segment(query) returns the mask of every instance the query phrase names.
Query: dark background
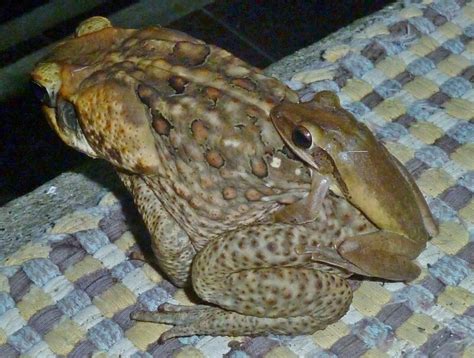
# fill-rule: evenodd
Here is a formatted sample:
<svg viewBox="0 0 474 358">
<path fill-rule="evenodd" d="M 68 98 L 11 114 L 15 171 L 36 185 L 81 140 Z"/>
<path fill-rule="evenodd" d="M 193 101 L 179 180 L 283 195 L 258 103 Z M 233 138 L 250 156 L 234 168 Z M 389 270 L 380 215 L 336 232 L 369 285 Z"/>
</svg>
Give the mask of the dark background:
<svg viewBox="0 0 474 358">
<path fill-rule="evenodd" d="M 315 42 L 358 19 L 379 10 L 394 1 L 348 1 L 304 0 L 284 1 L 233 0 L 229 1 L 217 1 L 189 14 L 165 26 L 188 33 L 193 36 L 226 49 L 253 65 L 262 68 Z M 46 123 L 42 116 L 39 105 L 27 86 L 19 92 L 4 99 L 0 104 L 0 205 L 32 190 L 55 176 L 80 164 L 86 160 L 85 156 L 63 145 Z M 79 22 L 91 16 L 98 15 L 107 16 L 138 1 L 107 1 L 102 5 L 64 22 L 0 52 L 0 68 L 14 63 L 30 53 L 50 44 L 72 33 Z M 0 16 L 0 25 L 16 17 L 24 14 L 47 1 L 3 1 Z M 8 36 L 7 32 L 0 36 Z"/>
</svg>

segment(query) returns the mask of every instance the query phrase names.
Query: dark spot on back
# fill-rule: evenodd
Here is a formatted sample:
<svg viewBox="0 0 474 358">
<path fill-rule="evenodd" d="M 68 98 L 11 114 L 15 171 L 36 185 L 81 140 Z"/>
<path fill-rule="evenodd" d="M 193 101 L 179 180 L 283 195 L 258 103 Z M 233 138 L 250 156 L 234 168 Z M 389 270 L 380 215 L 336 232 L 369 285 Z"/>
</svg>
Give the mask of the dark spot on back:
<svg viewBox="0 0 474 358">
<path fill-rule="evenodd" d="M 152 125 L 154 129 L 158 134 L 168 136 L 172 127 L 168 120 L 157 110 L 152 110 Z"/>
<path fill-rule="evenodd" d="M 185 78 L 178 76 L 171 76 L 168 81 L 169 85 L 173 88 L 176 93 L 176 94 L 180 94 L 184 92 L 187 84 L 188 84 L 188 82 Z"/>
<path fill-rule="evenodd" d="M 185 41 L 181 41 L 176 43 L 173 50 L 173 57 L 171 61 L 173 60 L 179 64 L 186 66 L 196 66 L 204 64 L 207 58 L 210 53 L 210 47 L 205 44 L 197 44 Z"/>
</svg>

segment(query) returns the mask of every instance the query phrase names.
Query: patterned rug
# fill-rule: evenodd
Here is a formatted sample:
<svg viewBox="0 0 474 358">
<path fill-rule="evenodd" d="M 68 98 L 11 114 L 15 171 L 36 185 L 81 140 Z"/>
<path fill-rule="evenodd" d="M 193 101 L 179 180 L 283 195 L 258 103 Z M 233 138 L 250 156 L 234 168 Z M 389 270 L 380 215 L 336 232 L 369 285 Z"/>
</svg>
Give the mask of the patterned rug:
<svg viewBox="0 0 474 358">
<path fill-rule="evenodd" d="M 431 241 L 418 260 L 423 269 L 420 277 L 409 285 L 368 280 L 351 282 L 356 292 L 349 312 L 338 322 L 310 336 L 226 337 L 190 337 L 170 340 L 160 345 L 156 340 L 167 327 L 163 325 L 131 321 L 128 315 L 138 307 L 153 311 L 163 302 L 191 304 L 184 292 L 175 288 L 149 265 L 138 259 L 143 242 L 143 227 L 135 215 L 128 212 L 113 194 L 106 194 L 96 207 L 72 213 L 60 219 L 46 236 L 23 247 L 0 264 L 0 357 L 96 356 L 149 357 L 352 357 L 474 357 L 474 245 L 473 241 L 474 223 L 474 40 L 474 3 L 465 1 L 416 1 L 355 33 L 347 43 L 334 44 L 323 53 L 322 59 L 294 76 L 288 83 L 307 101 L 319 90 L 328 89 L 338 92 L 342 104 L 372 129 L 394 155 L 404 163 L 416 179 L 440 225 L 440 234 Z"/>
</svg>

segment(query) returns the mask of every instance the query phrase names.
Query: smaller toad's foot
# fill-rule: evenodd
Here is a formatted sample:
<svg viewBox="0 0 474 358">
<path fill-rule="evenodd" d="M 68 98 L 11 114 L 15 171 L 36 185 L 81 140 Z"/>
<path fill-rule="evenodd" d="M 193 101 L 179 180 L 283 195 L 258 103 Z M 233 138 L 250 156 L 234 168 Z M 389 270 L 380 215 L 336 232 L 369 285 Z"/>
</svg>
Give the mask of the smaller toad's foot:
<svg viewBox="0 0 474 358">
<path fill-rule="evenodd" d="M 328 264 L 328 265 L 339 268 L 346 271 L 348 276 L 352 274 L 366 275 L 366 273 L 360 269 L 360 268 L 343 258 L 335 249 L 327 247 L 307 245 L 301 245 L 296 248 L 296 253 L 302 255 L 307 254 L 311 254 L 311 259 L 315 262 Z"/>
</svg>

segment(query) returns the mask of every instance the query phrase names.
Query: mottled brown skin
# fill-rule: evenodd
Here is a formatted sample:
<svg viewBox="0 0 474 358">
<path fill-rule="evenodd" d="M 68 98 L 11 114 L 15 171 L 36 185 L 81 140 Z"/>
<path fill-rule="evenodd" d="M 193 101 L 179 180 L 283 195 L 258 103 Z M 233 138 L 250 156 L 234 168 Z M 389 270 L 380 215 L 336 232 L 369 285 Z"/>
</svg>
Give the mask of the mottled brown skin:
<svg viewBox="0 0 474 358">
<path fill-rule="evenodd" d="M 360 268 L 360 274 L 395 280 L 412 280 L 419 275 L 420 269 L 413 261 L 425 247 L 426 241 L 437 232 L 437 227 L 422 195 L 411 176 L 399 161 L 389 153 L 364 124 L 359 122 L 348 112 L 342 108 L 336 95 L 325 91 L 317 94 L 312 102 L 304 104 L 283 103 L 274 107 L 271 112 L 273 122 L 285 141 L 297 155 L 313 167 L 315 176 L 321 175 L 330 177 L 342 194 L 368 218 L 380 230 L 347 238 L 336 248 L 342 256 Z M 319 187 L 313 186 L 313 191 L 320 191 Z M 312 251 L 307 247 L 306 252 Z"/>
<path fill-rule="evenodd" d="M 344 200 L 329 195 L 312 215 L 322 220 L 295 227 L 274 221 L 279 211 L 299 211 L 310 190 L 311 180 L 307 167 L 302 161 L 292 158 L 269 118 L 270 110 L 281 101 L 298 102 L 296 94 L 276 80 L 269 77 L 223 50 L 176 31 L 160 28 L 137 30 L 114 28 L 105 18 L 91 18 L 79 26 L 74 37 L 64 40 L 33 70 L 32 77 L 38 89 L 48 121 L 64 142 L 92 157 L 105 159 L 115 166 L 125 186 L 129 189 L 152 236 L 152 247 L 161 268 L 177 286 L 191 285 L 200 298 L 217 306 L 188 307 L 164 305 L 158 313 L 143 312 L 134 314 L 135 319 L 149 320 L 175 325 L 162 338 L 198 334 L 231 335 L 279 333 L 289 334 L 311 333 L 339 319 L 348 309 L 352 293 L 345 279 L 351 272 L 351 264 L 339 256 L 333 247 L 345 237 L 369 230 L 373 226 Z M 301 253 L 298 248 L 308 246 L 319 246 L 332 266 L 315 262 L 310 254 Z"/>
</svg>

